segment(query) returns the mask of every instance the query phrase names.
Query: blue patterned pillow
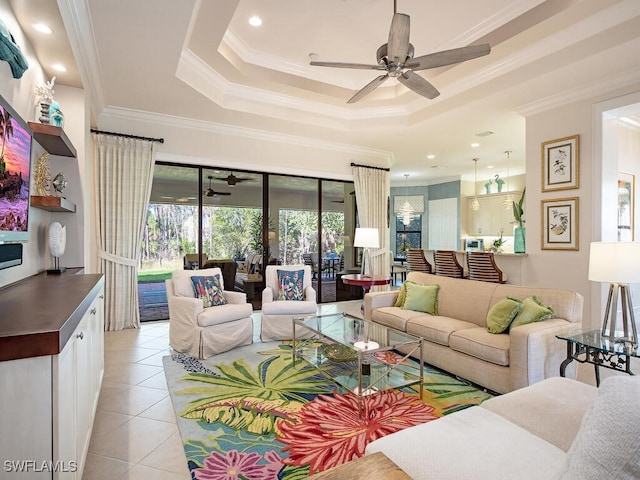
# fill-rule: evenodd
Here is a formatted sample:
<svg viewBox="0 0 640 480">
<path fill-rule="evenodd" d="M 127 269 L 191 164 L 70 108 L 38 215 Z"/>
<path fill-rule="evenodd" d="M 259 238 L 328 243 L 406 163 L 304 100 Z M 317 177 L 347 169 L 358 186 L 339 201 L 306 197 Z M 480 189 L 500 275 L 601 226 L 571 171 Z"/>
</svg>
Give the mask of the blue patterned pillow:
<svg viewBox="0 0 640 480">
<path fill-rule="evenodd" d="M 195 296 L 203 300 L 203 304 L 205 308 L 213 306 L 223 305 L 227 303 L 227 301 L 223 293 L 220 280 L 220 275 L 216 275 L 214 276 L 192 276 L 191 278 L 194 288 Z"/>
<path fill-rule="evenodd" d="M 302 301 L 305 299 L 303 286 L 304 280 L 304 270 L 288 271 L 290 270 L 277 270 L 278 282 L 278 286 L 279 288 L 277 298 L 280 300 Z"/>
</svg>

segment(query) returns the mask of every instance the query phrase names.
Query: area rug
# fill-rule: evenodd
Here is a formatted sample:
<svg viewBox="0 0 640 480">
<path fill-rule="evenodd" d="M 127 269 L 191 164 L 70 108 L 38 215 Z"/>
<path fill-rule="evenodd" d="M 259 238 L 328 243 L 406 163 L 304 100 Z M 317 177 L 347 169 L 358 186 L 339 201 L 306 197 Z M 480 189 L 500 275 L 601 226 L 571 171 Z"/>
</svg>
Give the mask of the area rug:
<svg viewBox="0 0 640 480">
<path fill-rule="evenodd" d="M 356 396 L 345 391 L 301 359 L 293 366 L 291 344 L 254 343 L 202 361 L 180 354 L 164 357 L 164 367 L 192 478 L 202 480 L 298 480 L 362 456 L 367 443 L 383 436 L 483 402 L 492 396 L 430 367 L 426 368 L 423 399 L 419 398 L 419 386 L 415 385 L 399 390 L 387 390 L 363 398 L 361 417 Z"/>
</svg>

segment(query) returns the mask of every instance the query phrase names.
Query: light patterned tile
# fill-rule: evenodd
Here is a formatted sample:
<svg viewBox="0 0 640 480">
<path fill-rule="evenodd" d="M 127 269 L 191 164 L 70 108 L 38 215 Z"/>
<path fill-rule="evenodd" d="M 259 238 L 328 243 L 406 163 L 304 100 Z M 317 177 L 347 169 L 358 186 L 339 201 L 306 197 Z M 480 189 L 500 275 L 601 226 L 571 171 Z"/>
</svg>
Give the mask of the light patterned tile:
<svg viewBox="0 0 640 480">
<path fill-rule="evenodd" d="M 138 416 L 172 423 L 176 423 L 176 418 L 174 409 L 171 400 L 172 399 L 168 396 L 163 399 L 142 412 Z"/>
<path fill-rule="evenodd" d="M 105 368 L 104 380 L 108 382 L 112 382 L 132 385 L 136 385 L 164 370 L 162 367 L 132 363 L 126 363 L 119 366 L 119 368 L 113 367 Z"/>
<path fill-rule="evenodd" d="M 191 480 L 192 477 L 188 473 L 182 474 L 178 474 L 141 465 L 137 465 L 117 479 L 119 480 Z"/>
<path fill-rule="evenodd" d="M 111 480 L 120 476 L 135 466 L 135 464 L 112 458 L 100 455 L 97 455 L 89 452 L 86 459 L 82 479 L 85 480 Z"/>
<path fill-rule="evenodd" d="M 168 392 L 158 389 L 136 386 L 132 386 L 125 391 L 119 394 L 111 395 L 100 401 L 100 407 L 102 410 L 129 415 L 135 416 L 167 397 Z"/>
<path fill-rule="evenodd" d="M 177 433 L 171 436 L 168 440 L 141 461 L 139 464 L 183 475 L 189 475 L 186 456 L 180 435 L 181 434 Z"/>
<path fill-rule="evenodd" d="M 157 374 L 138 384 L 140 386 L 159 389 L 167 391 L 168 389 L 166 378 L 164 371 Z"/>
</svg>

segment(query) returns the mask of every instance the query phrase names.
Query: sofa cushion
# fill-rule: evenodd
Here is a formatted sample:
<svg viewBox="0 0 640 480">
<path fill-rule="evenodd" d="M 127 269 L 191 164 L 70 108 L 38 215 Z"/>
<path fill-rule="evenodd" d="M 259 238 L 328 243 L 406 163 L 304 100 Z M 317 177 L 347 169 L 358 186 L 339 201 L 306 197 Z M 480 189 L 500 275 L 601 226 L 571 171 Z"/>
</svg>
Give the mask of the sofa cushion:
<svg viewBox="0 0 640 480">
<path fill-rule="evenodd" d="M 406 326 L 408 321 L 413 318 L 420 317 L 426 317 L 425 313 L 409 310 L 405 310 L 399 307 L 380 307 L 372 311 L 371 318 L 373 322 L 402 331 L 406 331 Z"/>
<path fill-rule="evenodd" d="M 585 480 L 609 478 L 614 479 L 640 479 L 640 435 L 638 435 L 638 426 L 640 422 L 640 377 L 613 376 L 606 379 L 601 383 L 597 396 L 590 411 L 585 415 L 582 425 L 568 454 L 569 466 L 561 480 Z"/>
<path fill-rule="evenodd" d="M 203 301 L 204 308 L 223 305 L 227 303 L 221 287 L 220 275 L 215 275 L 213 276 L 192 276 L 191 279 L 193 286 L 195 296 Z"/>
<path fill-rule="evenodd" d="M 437 306 L 439 285 L 422 285 L 411 282 L 406 282 L 406 296 L 402 308 L 406 310 L 410 310 L 422 312 L 432 315 L 437 315 L 438 313 Z"/>
<path fill-rule="evenodd" d="M 508 330 L 509 326 L 516 316 L 523 309 L 523 302 L 517 299 L 509 297 L 506 297 L 491 307 L 487 315 L 486 324 L 487 322 L 487 330 L 491 333 L 498 334 Z"/>
<path fill-rule="evenodd" d="M 526 298 L 522 301 L 523 307 L 512 322 L 509 328 L 514 328 L 518 326 L 541 321 L 551 317 L 554 313 L 553 307 L 543 305 L 541 301 L 534 295 Z"/>
<path fill-rule="evenodd" d="M 566 467 L 566 452 L 512 423 L 497 414 L 478 407 L 471 407 L 429 422 L 422 424 L 385 436 L 370 443 L 365 450 L 366 455 L 381 451 L 413 479 L 433 479 L 488 480 L 505 479 L 534 480 L 559 478 Z"/>
<path fill-rule="evenodd" d="M 276 301 L 272 302 L 267 302 L 262 304 L 262 311 L 263 315 L 298 315 L 315 314 L 317 311 L 317 305 L 315 301 Z"/>
<path fill-rule="evenodd" d="M 213 308 L 204 309 L 197 317 L 198 325 L 204 327 L 226 323 L 244 318 L 250 317 L 253 311 L 252 307 L 250 303 L 236 304 L 227 303 Z"/>
<path fill-rule="evenodd" d="M 278 285 L 277 300 L 294 301 L 302 301 L 305 299 L 303 283 L 304 285 L 304 269 L 299 270 L 277 270 Z"/>
<path fill-rule="evenodd" d="M 493 334 L 488 332 L 485 328 L 478 327 L 459 330 L 452 333 L 449 339 L 449 345 L 453 350 L 461 352 L 491 363 L 503 366 L 509 366 L 509 353 L 510 339 L 508 334 Z"/>
<path fill-rule="evenodd" d="M 424 338 L 425 340 L 448 346 L 450 336 L 453 332 L 464 329 L 473 328 L 478 328 L 478 326 L 472 323 L 447 317 L 426 315 L 420 315 L 407 320 L 405 329 L 407 333 Z"/>
</svg>

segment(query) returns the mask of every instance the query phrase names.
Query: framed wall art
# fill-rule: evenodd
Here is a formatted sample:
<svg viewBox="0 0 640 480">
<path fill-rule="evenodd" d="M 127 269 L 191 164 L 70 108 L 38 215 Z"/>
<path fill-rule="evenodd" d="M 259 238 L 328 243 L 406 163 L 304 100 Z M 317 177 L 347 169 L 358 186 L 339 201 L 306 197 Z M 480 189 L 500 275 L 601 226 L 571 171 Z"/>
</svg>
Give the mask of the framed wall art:
<svg viewBox="0 0 640 480">
<path fill-rule="evenodd" d="M 635 189 L 635 175 L 626 173 L 618 173 L 618 230 L 617 235 L 618 241 L 634 241 Z"/>
<path fill-rule="evenodd" d="M 550 191 L 579 188 L 579 135 L 567 137 L 542 143 L 542 192 Z"/>
<path fill-rule="evenodd" d="M 546 200 L 541 200 L 542 236 L 541 248 L 544 250 L 579 250 L 578 238 L 578 219 L 579 199 L 575 197 Z"/>
</svg>

